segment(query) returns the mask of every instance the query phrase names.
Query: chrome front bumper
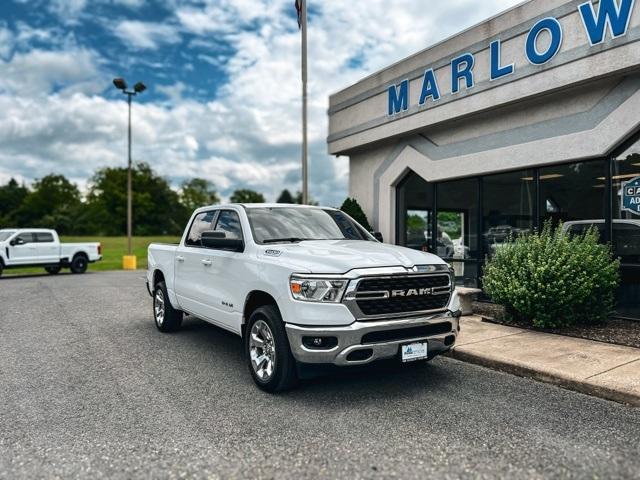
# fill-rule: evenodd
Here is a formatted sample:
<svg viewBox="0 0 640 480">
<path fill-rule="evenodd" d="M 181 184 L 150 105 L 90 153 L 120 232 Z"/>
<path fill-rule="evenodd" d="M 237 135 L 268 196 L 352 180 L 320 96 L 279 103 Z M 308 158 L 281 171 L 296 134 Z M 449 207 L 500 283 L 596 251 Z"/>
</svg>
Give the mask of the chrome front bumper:
<svg viewBox="0 0 640 480">
<path fill-rule="evenodd" d="M 291 324 L 286 324 L 286 329 L 292 353 L 297 362 L 316 364 L 333 364 L 338 366 L 359 365 L 366 364 L 380 359 L 391 358 L 398 355 L 400 345 L 420 341 L 428 341 L 428 351 L 435 354 L 442 353 L 450 349 L 455 343 L 459 328 L 459 319 L 450 311 L 432 315 L 400 319 L 368 321 L 356 321 L 350 325 L 338 327 L 307 327 Z M 451 322 L 451 330 L 434 335 L 418 336 L 387 341 L 362 343 L 363 336 L 369 333 L 403 329 Z M 303 337 L 336 337 L 337 345 L 329 349 L 321 349 L 309 348 L 303 344 Z M 349 355 L 358 350 L 372 350 L 371 355 L 363 360 L 348 359 Z"/>
</svg>

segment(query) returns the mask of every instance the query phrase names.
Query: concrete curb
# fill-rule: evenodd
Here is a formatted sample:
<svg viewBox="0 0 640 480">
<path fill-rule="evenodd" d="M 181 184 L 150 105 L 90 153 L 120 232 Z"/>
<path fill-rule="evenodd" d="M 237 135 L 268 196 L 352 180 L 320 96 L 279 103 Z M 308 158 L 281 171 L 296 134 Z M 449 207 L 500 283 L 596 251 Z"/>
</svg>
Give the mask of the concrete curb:
<svg viewBox="0 0 640 480">
<path fill-rule="evenodd" d="M 446 354 L 448 356 L 457 360 L 482 366 L 507 373 L 548 383 L 567 389 L 613 401 L 630 405 L 636 407 L 640 407 L 640 395 L 601 386 L 585 380 L 578 380 L 557 375 L 551 375 L 547 372 L 513 362 L 507 362 L 484 356 L 459 350 L 454 347 L 451 351 Z"/>
</svg>

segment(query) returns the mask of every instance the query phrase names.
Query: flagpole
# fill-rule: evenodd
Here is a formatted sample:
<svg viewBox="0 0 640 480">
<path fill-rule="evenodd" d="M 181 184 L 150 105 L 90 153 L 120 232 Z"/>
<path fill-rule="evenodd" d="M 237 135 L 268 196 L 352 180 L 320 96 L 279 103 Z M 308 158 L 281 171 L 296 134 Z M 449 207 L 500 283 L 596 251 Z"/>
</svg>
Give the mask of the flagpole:
<svg viewBox="0 0 640 480">
<path fill-rule="evenodd" d="M 303 125 L 302 160 L 302 203 L 307 205 L 309 200 L 308 195 L 308 172 L 307 119 L 307 0 L 301 0 L 301 20 L 302 42 L 302 121 Z"/>
</svg>

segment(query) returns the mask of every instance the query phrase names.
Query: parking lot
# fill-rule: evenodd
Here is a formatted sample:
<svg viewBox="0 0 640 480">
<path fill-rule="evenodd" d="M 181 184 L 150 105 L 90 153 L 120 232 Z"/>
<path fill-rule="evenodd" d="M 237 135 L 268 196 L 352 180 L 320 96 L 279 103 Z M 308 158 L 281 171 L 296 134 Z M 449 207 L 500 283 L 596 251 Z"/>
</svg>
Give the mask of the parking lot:
<svg viewBox="0 0 640 480">
<path fill-rule="evenodd" d="M 257 390 L 245 368 L 240 339 L 194 318 L 186 318 L 181 331 L 170 335 L 158 333 L 152 321 L 150 299 L 144 288 L 143 272 L 110 272 L 79 275 L 4 277 L 0 279 L 0 478 L 69 477 L 221 478 L 328 478 L 343 477 L 366 478 L 552 477 L 635 477 L 640 470 L 638 440 L 640 433 L 640 410 L 444 358 L 406 369 L 384 368 L 311 380 L 287 394 L 270 395 Z"/>
</svg>

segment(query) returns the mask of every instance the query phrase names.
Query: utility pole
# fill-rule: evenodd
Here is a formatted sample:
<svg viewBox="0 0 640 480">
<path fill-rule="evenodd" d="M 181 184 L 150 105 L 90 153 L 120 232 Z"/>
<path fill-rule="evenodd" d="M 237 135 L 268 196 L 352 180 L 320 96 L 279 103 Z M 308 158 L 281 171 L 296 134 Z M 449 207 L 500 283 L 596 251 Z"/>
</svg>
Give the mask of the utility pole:
<svg viewBox="0 0 640 480">
<path fill-rule="evenodd" d="M 309 200 L 308 191 L 308 156 L 307 133 L 307 0 L 301 0 L 301 20 L 302 42 L 302 117 L 303 131 L 302 154 L 302 200 L 303 204 L 308 204 Z"/>
</svg>

